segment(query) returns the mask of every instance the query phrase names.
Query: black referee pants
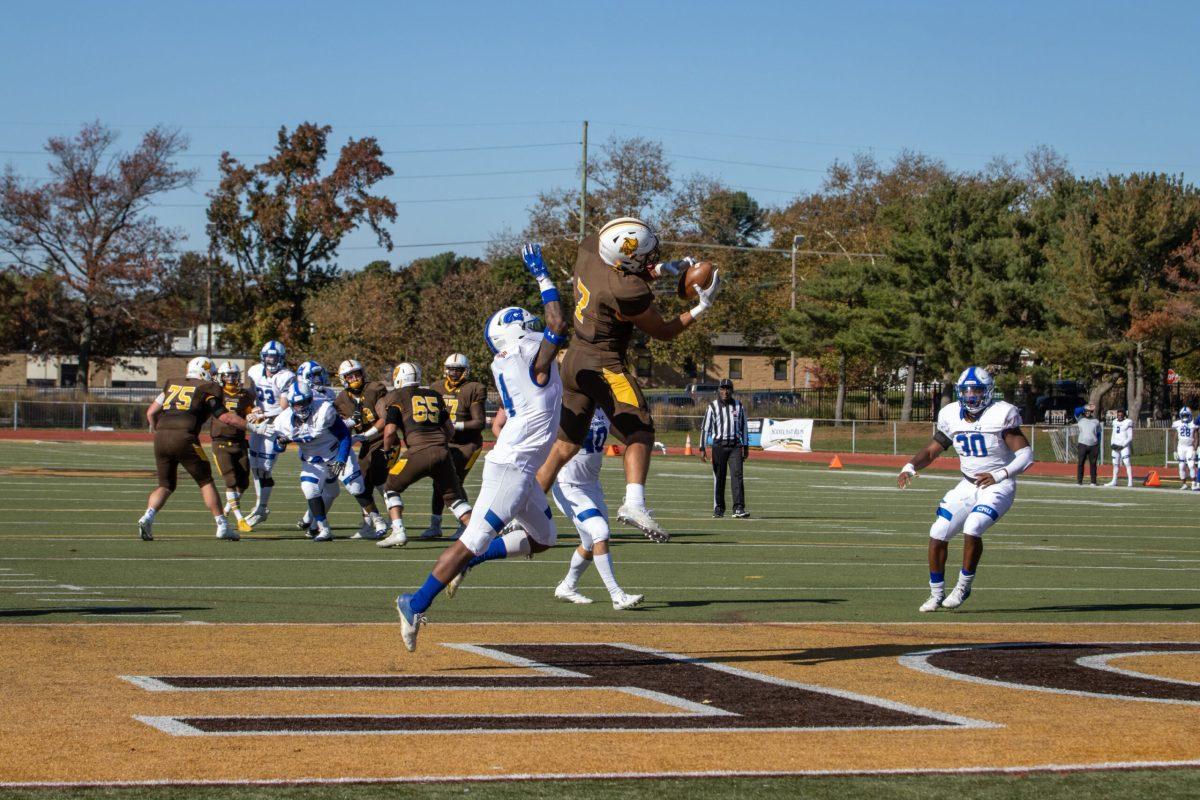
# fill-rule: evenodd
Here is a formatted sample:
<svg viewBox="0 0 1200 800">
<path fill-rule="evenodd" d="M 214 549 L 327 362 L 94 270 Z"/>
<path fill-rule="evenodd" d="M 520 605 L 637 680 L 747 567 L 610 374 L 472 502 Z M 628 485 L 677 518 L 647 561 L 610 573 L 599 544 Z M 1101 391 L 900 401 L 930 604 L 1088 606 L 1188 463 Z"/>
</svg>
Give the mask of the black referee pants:
<svg viewBox="0 0 1200 800">
<path fill-rule="evenodd" d="M 738 443 L 725 443 L 717 441 L 712 444 L 712 463 L 714 474 L 714 511 L 725 511 L 725 487 L 727 472 L 731 474 L 733 507 L 735 511 L 744 510 L 745 506 L 744 491 L 742 446 Z"/>
</svg>

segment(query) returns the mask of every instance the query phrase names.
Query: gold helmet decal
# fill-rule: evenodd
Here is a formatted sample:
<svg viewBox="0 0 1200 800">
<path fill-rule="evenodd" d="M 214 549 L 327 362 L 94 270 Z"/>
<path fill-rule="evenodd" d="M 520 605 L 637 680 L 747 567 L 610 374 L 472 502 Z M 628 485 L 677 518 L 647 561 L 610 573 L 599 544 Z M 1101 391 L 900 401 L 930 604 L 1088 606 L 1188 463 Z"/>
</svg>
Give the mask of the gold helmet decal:
<svg viewBox="0 0 1200 800">
<path fill-rule="evenodd" d="M 639 246 L 639 242 L 637 238 L 629 237 L 624 237 L 620 248 L 620 252 L 627 256 L 632 256 L 637 250 Z"/>
</svg>

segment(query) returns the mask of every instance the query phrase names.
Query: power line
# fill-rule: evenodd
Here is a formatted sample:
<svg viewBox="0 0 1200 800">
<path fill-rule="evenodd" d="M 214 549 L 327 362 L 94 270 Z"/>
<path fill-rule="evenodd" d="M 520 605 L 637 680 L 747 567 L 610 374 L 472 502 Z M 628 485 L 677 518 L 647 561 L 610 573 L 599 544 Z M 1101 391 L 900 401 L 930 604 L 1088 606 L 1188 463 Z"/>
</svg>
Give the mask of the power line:
<svg viewBox="0 0 1200 800">
<path fill-rule="evenodd" d="M 710 243 L 669 240 L 659 240 L 664 244 L 681 246 L 700 249 L 710 249 L 783 254 L 789 255 L 793 252 L 791 248 L 775 248 L 755 246 L 741 246 Z M 845 256 L 869 258 L 873 257 L 878 258 L 887 257 L 882 253 L 857 252 L 827 251 L 804 249 L 799 249 L 795 251 L 798 255 Z"/>
<path fill-rule="evenodd" d="M 381 181 L 468 177 L 553 173 L 562 172 L 573 172 L 575 168 L 548 168 L 544 169 L 485 171 L 454 173 L 401 175 L 391 175 L 380 179 Z M 27 180 L 44 181 L 53 180 L 48 176 L 17 175 L 17 177 Z M 193 181 L 199 183 L 219 183 L 221 179 L 211 178 L 198 178 Z"/>
<path fill-rule="evenodd" d="M 382 155 L 397 155 L 443 153 L 529 149 L 565 146 L 580 146 L 580 141 L 530 144 L 480 146 L 467 147 L 384 150 Z M 44 150 L 0 150 L 0 155 L 42 156 L 47 155 Z M 217 153 L 180 153 L 176 157 L 187 158 L 218 158 L 225 154 Z M 275 153 L 229 153 L 229 155 L 240 158 L 268 158 L 278 154 Z"/>
<path fill-rule="evenodd" d="M 827 171 L 822 168 L 814 168 L 762 163 L 720 159 L 671 153 L 664 153 L 669 157 L 723 164 L 758 167 L 782 170 L 806 172 L 823 174 Z"/>
<path fill-rule="evenodd" d="M 391 200 L 396 204 L 417 204 L 489 201 L 523 199 L 535 199 L 540 195 L 506 195 L 499 196 L 460 197 L 454 198 L 430 198 Z M 189 204 L 155 203 L 150 206 L 157 208 L 209 208 L 208 204 Z"/>
<path fill-rule="evenodd" d="M 565 124 L 578 125 L 580 120 L 550 120 L 534 121 L 525 120 L 521 121 L 488 121 L 447 123 L 402 123 L 338 124 L 324 123 L 336 128 L 373 129 L 430 129 L 496 127 L 533 127 Z M 167 123 L 180 129 L 196 130 L 259 129 L 274 130 L 289 126 L 281 124 L 191 124 Z M 0 126 L 29 127 L 78 127 L 81 122 L 19 121 L 8 121 L 0 120 Z M 103 127 L 149 129 L 164 123 L 142 124 L 105 122 Z"/>
</svg>

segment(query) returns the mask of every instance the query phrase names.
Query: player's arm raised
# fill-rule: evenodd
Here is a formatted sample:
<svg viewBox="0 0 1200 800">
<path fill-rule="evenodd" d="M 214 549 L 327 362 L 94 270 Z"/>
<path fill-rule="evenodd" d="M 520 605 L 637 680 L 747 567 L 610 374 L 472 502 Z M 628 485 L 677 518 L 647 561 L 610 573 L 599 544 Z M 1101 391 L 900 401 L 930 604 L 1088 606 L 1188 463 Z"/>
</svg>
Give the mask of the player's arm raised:
<svg viewBox="0 0 1200 800">
<path fill-rule="evenodd" d="M 542 256 L 540 244 L 528 243 L 523 247 L 522 255 L 526 268 L 537 282 L 541 293 L 546 328 L 543 341 L 533 365 L 535 379 L 539 385 L 544 385 L 549 379 L 550 372 L 558 351 L 567 341 L 567 324 L 563 315 L 558 291 L 550 277 Z"/>
<path fill-rule="evenodd" d="M 938 429 L 928 444 L 916 453 L 902 469 L 897 478 L 897 486 L 902 489 L 907 488 L 915 477 L 918 472 L 928 466 L 952 444 L 951 440 Z"/>
<path fill-rule="evenodd" d="M 702 314 L 709 309 L 722 288 L 719 271 L 714 271 L 710 285 L 706 290 L 693 283 L 698 299 L 697 304 L 691 309 L 670 320 L 665 320 L 652 303 L 642 313 L 628 317 L 638 328 L 655 339 L 668 341 L 677 337 Z"/>
</svg>

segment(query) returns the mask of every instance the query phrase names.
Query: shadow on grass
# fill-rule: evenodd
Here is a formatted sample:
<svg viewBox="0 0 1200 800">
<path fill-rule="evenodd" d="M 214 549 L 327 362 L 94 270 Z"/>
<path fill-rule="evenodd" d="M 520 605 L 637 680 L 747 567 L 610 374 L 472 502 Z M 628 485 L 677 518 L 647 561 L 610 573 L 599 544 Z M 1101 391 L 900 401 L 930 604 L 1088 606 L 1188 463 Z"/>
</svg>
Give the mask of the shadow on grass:
<svg viewBox="0 0 1200 800">
<path fill-rule="evenodd" d="M 1187 611 L 1200 610 L 1200 603 L 1096 603 L 1088 604 L 1040 606 L 1036 607 L 971 610 L 965 613 L 972 614 L 1024 613 L 1036 612 L 1061 613 L 1131 612 L 1152 611 L 1158 610 L 1167 611 Z"/>
<path fill-rule="evenodd" d="M 0 610 L 0 618 L 36 617 L 50 615 L 75 614 L 85 613 L 95 616 L 107 616 L 116 617 L 133 614 L 143 615 L 161 612 L 165 613 L 195 611 L 210 611 L 211 607 L 177 606 L 140 606 L 102 607 L 83 606 L 77 607 L 22 609 L 8 609 Z"/>
<path fill-rule="evenodd" d="M 646 610 L 658 608 L 691 608 L 718 605 L 780 604 L 793 604 L 797 603 L 810 604 L 829 605 L 847 602 L 845 598 L 755 598 L 751 599 L 715 599 L 648 602 L 632 610 Z"/>
</svg>

